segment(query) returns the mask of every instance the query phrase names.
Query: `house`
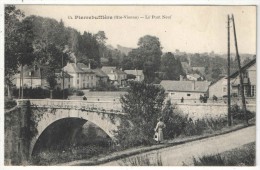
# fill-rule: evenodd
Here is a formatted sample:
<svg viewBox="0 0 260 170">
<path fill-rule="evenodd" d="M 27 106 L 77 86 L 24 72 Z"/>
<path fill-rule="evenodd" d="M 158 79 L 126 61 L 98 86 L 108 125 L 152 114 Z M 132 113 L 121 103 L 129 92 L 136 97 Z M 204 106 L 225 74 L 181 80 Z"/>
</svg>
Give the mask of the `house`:
<svg viewBox="0 0 260 170">
<path fill-rule="evenodd" d="M 105 83 L 107 83 L 109 78 L 107 74 L 100 69 L 98 68 L 97 68 L 93 70 L 95 72 L 97 84 L 101 81 Z"/>
<path fill-rule="evenodd" d="M 57 83 L 56 87 L 54 88 L 59 89 L 64 89 L 71 88 L 72 84 L 72 78 L 73 78 L 72 76 L 65 72 L 63 72 L 63 75 L 61 70 L 55 70 L 55 79 Z M 64 80 L 64 88 L 63 85 L 63 78 Z"/>
<path fill-rule="evenodd" d="M 124 86 L 126 85 L 127 75 L 124 71 L 121 70 L 116 68 L 117 67 L 111 67 L 105 66 L 100 69 L 104 72 L 104 73 L 108 75 L 109 79 L 109 80 L 112 84 L 120 86 Z"/>
<path fill-rule="evenodd" d="M 136 81 L 143 81 L 144 79 L 144 77 L 143 70 L 138 70 L 134 69 L 136 70 L 124 70 L 124 72 L 128 75 L 133 75 L 137 78 L 133 79 Z"/>
<path fill-rule="evenodd" d="M 251 97 L 256 98 L 256 62 L 256 58 L 255 58 L 241 68 L 242 72 L 243 82 L 244 87 L 244 91 L 245 97 Z M 232 92 L 231 92 L 233 96 L 237 96 L 241 95 L 240 90 L 240 84 L 239 71 L 237 71 L 230 75 L 231 80 Z"/>
<path fill-rule="evenodd" d="M 214 95 L 215 96 L 218 98 L 224 98 L 222 97 L 227 95 L 227 77 L 221 77 L 220 79 L 213 83 L 209 86 L 209 98 L 212 99 Z"/>
<path fill-rule="evenodd" d="M 199 74 L 194 73 L 196 74 L 187 74 L 186 77 L 188 80 L 195 81 L 203 80 L 203 76 L 202 78 Z"/>
<path fill-rule="evenodd" d="M 48 84 L 46 80 L 42 77 L 42 73 L 43 69 L 39 67 L 35 66 L 29 66 L 25 65 L 24 67 L 23 65 L 23 87 L 33 88 L 42 87 L 48 87 Z M 20 73 L 19 73 L 14 76 L 13 84 L 18 88 L 20 87 L 20 82 L 21 84 L 20 77 Z"/>
<path fill-rule="evenodd" d="M 180 102 L 183 97 L 184 101 L 188 101 L 193 102 L 200 99 L 201 94 L 202 96 L 207 95 L 208 91 L 208 88 L 210 84 L 210 82 L 206 81 L 178 81 L 166 80 L 162 80 L 160 84 L 165 90 L 168 95 L 168 98 L 174 101 Z"/>
<path fill-rule="evenodd" d="M 67 65 L 63 68 L 65 72 L 67 72 L 71 77 L 72 75 L 72 82 L 71 87 L 74 88 L 78 89 L 91 88 L 95 88 L 96 86 L 96 76 L 94 71 L 89 68 L 91 67 L 84 65 L 86 64 L 80 63 L 67 63 Z"/>
</svg>

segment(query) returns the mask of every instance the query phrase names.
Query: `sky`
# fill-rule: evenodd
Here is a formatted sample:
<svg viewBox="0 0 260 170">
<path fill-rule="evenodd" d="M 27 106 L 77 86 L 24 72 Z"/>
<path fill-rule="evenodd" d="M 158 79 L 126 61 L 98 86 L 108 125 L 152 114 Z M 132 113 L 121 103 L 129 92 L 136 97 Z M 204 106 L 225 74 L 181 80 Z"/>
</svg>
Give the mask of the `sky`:
<svg viewBox="0 0 260 170">
<path fill-rule="evenodd" d="M 138 39 L 143 36 L 148 34 L 158 37 L 163 48 L 163 52 L 173 52 L 177 49 L 187 52 L 195 53 L 210 52 L 212 51 L 223 54 L 227 52 L 227 14 L 234 14 L 237 34 L 239 53 L 245 53 L 256 54 L 256 6 L 84 6 L 70 5 L 72 6 L 58 5 L 16 5 L 17 8 L 25 12 L 25 15 L 35 15 L 52 18 L 58 20 L 62 19 L 65 25 L 76 29 L 82 33 L 85 31 L 95 33 L 101 30 L 105 32 L 107 37 L 107 43 L 115 47 L 118 44 L 122 46 L 133 48 L 137 48 Z M 76 19 L 77 16 L 83 17 L 86 16 L 100 16 L 110 16 L 114 19 Z M 233 30 L 233 26 L 231 29 L 231 52 L 235 52 Z M 132 16 L 139 17 L 139 19 L 115 19 L 115 16 L 127 16 Z M 168 19 L 162 19 L 162 16 L 168 16 Z M 140 18 L 145 16 L 150 17 L 150 19 Z M 152 16 L 158 16 L 161 18 L 152 18 Z"/>
</svg>

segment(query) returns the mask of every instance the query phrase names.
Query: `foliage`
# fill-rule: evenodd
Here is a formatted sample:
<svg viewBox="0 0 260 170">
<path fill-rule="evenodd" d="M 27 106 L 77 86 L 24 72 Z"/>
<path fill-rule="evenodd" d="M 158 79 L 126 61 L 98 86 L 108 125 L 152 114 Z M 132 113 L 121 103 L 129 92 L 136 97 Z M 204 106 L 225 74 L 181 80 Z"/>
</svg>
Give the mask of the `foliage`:
<svg viewBox="0 0 260 170">
<path fill-rule="evenodd" d="M 117 87 L 114 85 L 108 82 L 105 82 L 101 80 L 98 81 L 98 82 L 95 90 L 98 91 L 118 91 L 118 87 Z"/>
<path fill-rule="evenodd" d="M 163 108 L 162 115 L 163 121 L 166 125 L 166 127 L 164 130 L 164 135 L 166 139 L 169 138 L 174 138 L 178 136 L 183 133 L 183 131 L 188 120 L 187 117 L 183 116 L 183 115 L 176 111 L 174 111 L 174 109 L 169 99 L 166 103 L 165 107 Z"/>
<path fill-rule="evenodd" d="M 244 147 L 234 149 L 230 151 L 225 152 L 220 154 L 203 156 L 197 159 L 195 158 L 193 158 L 193 162 L 195 166 L 255 166 L 256 158 L 255 147 L 255 143 L 251 143 L 249 144 L 242 146 Z"/>
<path fill-rule="evenodd" d="M 81 90 L 77 90 L 76 93 L 77 96 L 83 96 L 84 94 L 85 93 Z"/>
<path fill-rule="evenodd" d="M 46 89 L 38 88 L 25 88 L 24 91 L 24 98 L 33 99 L 42 99 L 49 98 L 50 96 L 50 90 Z M 53 93 L 53 99 L 61 99 L 63 98 L 63 94 L 62 90 L 56 89 L 54 89 L 52 93 Z M 19 89 L 14 89 L 13 92 L 14 97 L 17 98 L 18 98 L 19 94 Z M 69 89 L 64 89 L 64 98 L 67 98 L 69 94 Z"/>
<path fill-rule="evenodd" d="M 16 9 L 14 5 L 8 5 L 6 6 L 5 7 L 5 69 L 5 76 L 7 85 L 8 85 L 12 84 L 10 80 L 11 76 L 18 72 L 18 67 L 23 65 L 28 64 L 28 65 L 32 63 L 34 59 L 33 50 L 33 46 L 32 41 L 34 40 L 34 36 L 35 36 L 32 29 L 33 27 L 32 22 L 30 19 L 26 19 L 28 18 L 23 19 L 24 15 L 22 11 Z"/>
<path fill-rule="evenodd" d="M 181 75 L 185 75 L 184 71 L 183 71 L 181 63 L 179 59 L 175 59 L 174 55 L 170 52 L 168 52 L 162 56 L 161 63 L 161 71 L 165 73 L 164 77 L 162 78 L 165 80 L 179 80 L 180 76 Z"/>
<path fill-rule="evenodd" d="M 16 106 L 17 104 L 15 100 L 13 100 L 5 99 L 4 102 L 5 102 L 4 105 L 5 109 L 10 109 Z"/>
<path fill-rule="evenodd" d="M 162 162 L 161 156 L 158 152 L 156 155 L 156 158 L 153 160 L 149 158 L 147 154 L 145 155 L 137 156 L 130 158 L 126 158 L 122 160 L 123 164 L 122 162 L 121 166 L 161 166 L 163 165 Z"/>
<path fill-rule="evenodd" d="M 247 119 L 253 119 L 251 118 L 255 117 L 255 113 L 254 112 L 250 112 L 249 110 L 246 111 L 247 115 L 245 115 L 242 109 L 236 104 L 235 104 L 231 106 L 231 113 L 233 117 L 233 119 L 237 120 L 238 121 L 245 121 Z"/>
<path fill-rule="evenodd" d="M 125 115 L 125 119 L 123 119 L 116 136 L 122 147 L 126 147 L 140 145 L 150 144 L 152 140 L 154 134 L 154 130 L 157 120 L 161 115 L 161 111 L 163 103 L 165 97 L 164 90 L 160 87 L 149 84 L 145 84 L 144 82 L 129 82 L 130 86 L 128 90 L 128 94 L 126 94 L 120 99 L 124 113 L 128 113 Z"/>
</svg>

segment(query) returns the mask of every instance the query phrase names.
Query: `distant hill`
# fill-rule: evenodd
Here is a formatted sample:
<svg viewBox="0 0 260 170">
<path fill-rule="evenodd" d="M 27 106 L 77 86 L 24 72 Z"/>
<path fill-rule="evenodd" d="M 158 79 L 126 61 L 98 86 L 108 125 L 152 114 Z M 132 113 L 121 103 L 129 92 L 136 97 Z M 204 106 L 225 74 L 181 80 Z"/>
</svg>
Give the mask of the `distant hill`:
<svg viewBox="0 0 260 170">
<path fill-rule="evenodd" d="M 124 47 L 119 45 L 117 45 L 117 49 L 121 52 L 126 55 L 128 55 L 129 52 L 132 51 L 133 48 Z"/>
</svg>

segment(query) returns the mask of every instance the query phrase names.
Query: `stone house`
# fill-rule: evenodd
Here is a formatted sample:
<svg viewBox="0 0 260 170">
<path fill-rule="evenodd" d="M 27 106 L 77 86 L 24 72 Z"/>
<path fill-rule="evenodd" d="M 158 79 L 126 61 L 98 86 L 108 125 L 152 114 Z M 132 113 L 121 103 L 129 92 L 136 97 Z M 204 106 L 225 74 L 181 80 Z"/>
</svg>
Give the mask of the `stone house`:
<svg viewBox="0 0 260 170">
<path fill-rule="evenodd" d="M 67 72 L 72 78 L 71 88 L 81 89 L 90 88 L 95 88 L 96 86 L 96 76 L 94 71 L 89 68 L 91 67 L 84 65 L 86 64 L 80 63 L 67 63 L 67 65 L 63 68 L 64 72 Z"/>
<path fill-rule="evenodd" d="M 208 88 L 210 84 L 210 82 L 206 81 L 180 81 L 166 80 L 162 80 L 160 84 L 165 90 L 168 97 L 173 103 L 177 102 L 177 103 L 181 102 L 182 97 L 184 99 L 185 103 L 190 102 L 192 103 L 200 101 L 199 100 L 201 95 L 204 96 L 204 95 L 208 95 Z"/>
<path fill-rule="evenodd" d="M 115 68 L 117 67 L 111 67 L 105 66 L 100 69 L 104 72 L 104 73 L 108 75 L 109 79 L 110 82 L 115 85 L 120 86 L 125 86 L 126 84 L 127 78 L 127 74 L 123 71 L 120 69 Z"/>
</svg>

